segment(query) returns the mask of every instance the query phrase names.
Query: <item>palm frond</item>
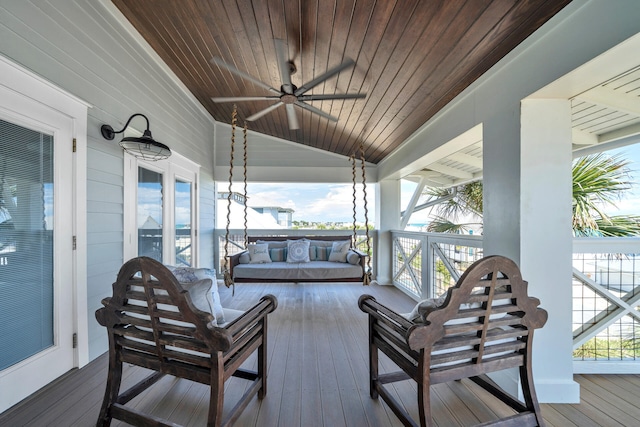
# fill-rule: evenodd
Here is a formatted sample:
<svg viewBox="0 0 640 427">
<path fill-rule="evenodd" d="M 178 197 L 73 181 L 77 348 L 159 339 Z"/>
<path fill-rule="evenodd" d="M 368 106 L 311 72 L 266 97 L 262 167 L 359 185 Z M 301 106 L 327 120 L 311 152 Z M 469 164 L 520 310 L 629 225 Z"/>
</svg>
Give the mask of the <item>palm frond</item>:
<svg viewBox="0 0 640 427">
<path fill-rule="evenodd" d="M 598 230 L 601 236 L 606 237 L 623 237 L 640 236 L 640 216 L 619 215 L 603 218 L 596 218 L 596 222 Z"/>
<path fill-rule="evenodd" d="M 432 232 L 443 233 L 466 234 L 471 230 L 473 226 L 481 225 L 481 223 L 470 223 L 456 224 L 445 218 L 440 216 L 438 216 L 430 222 L 427 228 L 427 231 Z"/>
<path fill-rule="evenodd" d="M 582 211 L 593 209 L 599 212 L 598 205 L 614 205 L 619 200 L 623 193 L 631 188 L 633 183 L 629 181 L 628 161 L 618 156 L 609 156 L 603 153 L 583 157 L 576 160 L 572 168 L 573 188 L 573 204 L 580 207 Z"/>
<path fill-rule="evenodd" d="M 472 215 L 482 217 L 483 195 L 482 181 L 476 181 L 463 185 L 457 187 L 455 197 L 439 204 L 435 208 L 436 214 L 440 217 L 450 218 L 454 221 L 461 217 Z M 451 189 L 435 188 L 430 187 L 425 189 L 423 194 L 429 196 L 429 201 L 440 199 L 451 195 Z"/>
</svg>

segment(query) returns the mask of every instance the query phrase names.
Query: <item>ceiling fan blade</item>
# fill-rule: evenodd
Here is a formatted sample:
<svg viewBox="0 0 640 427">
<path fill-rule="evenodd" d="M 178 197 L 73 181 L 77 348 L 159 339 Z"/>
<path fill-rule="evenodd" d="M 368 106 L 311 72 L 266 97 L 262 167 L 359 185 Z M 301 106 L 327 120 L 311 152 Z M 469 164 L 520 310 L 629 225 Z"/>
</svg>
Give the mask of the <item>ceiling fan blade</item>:
<svg viewBox="0 0 640 427">
<path fill-rule="evenodd" d="M 300 101 L 295 102 L 295 106 L 296 105 L 307 110 L 326 118 L 331 121 L 337 122 L 338 118 L 327 113 L 313 106 Z"/>
<path fill-rule="evenodd" d="M 349 58 L 339 65 L 329 70 L 323 74 L 304 84 L 295 91 L 294 94 L 296 96 L 302 95 L 325 80 L 340 72 L 345 69 L 351 67 L 356 63 L 351 59 Z"/>
<path fill-rule="evenodd" d="M 247 121 L 254 121 L 279 107 L 284 104 L 282 101 L 280 101 L 246 118 Z"/>
<path fill-rule="evenodd" d="M 275 47 L 279 70 L 282 82 L 282 89 L 285 93 L 289 94 L 293 94 L 293 88 L 291 84 L 291 79 L 289 63 L 288 56 L 288 50 L 287 45 L 285 41 L 281 39 L 275 39 L 274 41 Z"/>
<path fill-rule="evenodd" d="M 367 94 L 361 93 L 352 94 L 326 94 L 308 95 L 304 95 L 298 96 L 298 101 L 309 101 L 322 100 L 345 99 L 358 99 L 365 98 Z"/>
<path fill-rule="evenodd" d="M 237 102 L 252 101 L 279 99 L 279 96 L 257 96 L 253 97 L 249 96 L 243 97 L 212 97 L 211 100 L 215 103 Z"/>
<path fill-rule="evenodd" d="M 217 65 L 246 80 L 253 82 L 254 84 L 277 94 L 280 94 L 281 92 L 273 88 L 250 75 L 225 62 L 222 58 L 215 56 L 211 60 L 211 62 Z"/>
<path fill-rule="evenodd" d="M 294 108 L 293 104 L 286 104 L 286 110 L 290 129 L 293 130 L 299 129 L 299 125 L 297 115 Z"/>
</svg>

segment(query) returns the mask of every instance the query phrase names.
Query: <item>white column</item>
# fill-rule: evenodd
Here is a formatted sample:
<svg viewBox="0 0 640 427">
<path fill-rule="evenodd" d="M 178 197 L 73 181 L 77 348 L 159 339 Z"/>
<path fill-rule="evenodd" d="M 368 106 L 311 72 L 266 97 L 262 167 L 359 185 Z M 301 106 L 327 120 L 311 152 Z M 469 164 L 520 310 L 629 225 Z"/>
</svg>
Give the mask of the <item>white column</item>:
<svg viewBox="0 0 640 427">
<path fill-rule="evenodd" d="M 549 319 L 544 328 L 535 332 L 533 355 L 533 369 L 537 394 L 540 402 L 579 403 L 579 385 L 573 381 L 571 314 L 572 237 L 571 232 L 571 143 L 570 106 L 568 100 L 524 100 L 521 105 L 499 112 L 483 124 L 484 238 L 484 255 L 499 254 L 511 258 L 520 266 L 524 279 L 529 282 L 529 294 L 541 299 L 541 307 L 548 311 Z M 502 387 L 513 393 L 519 390 L 517 372 L 513 370 L 492 376 Z"/>
<path fill-rule="evenodd" d="M 400 214 L 401 202 L 400 181 L 395 179 L 381 180 L 376 187 L 375 207 L 378 232 L 377 242 L 375 246 L 376 254 L 376 270 L 374 279 L 381 285 L 387 285 L 392 283 L 392 243 L 390 231 L 399 229 L 400 225 Z"/>
<path fill-rule="evenodd" d="M 572 182 L 571 166 L 572 161 L 570 101 L 554 99 L 529 99 L 521 102 L 521 187 L 520 208 L 521 212 L 520 265 L 523 276 L 529 283 L 529 293 L 541 299 L 541 306 L 548 311 L 549 317 L 545 327 L 535 332 L 533 362 L 533 368 L 537 393 L 541 402 L 579 403 L 579 384 L 573 381 L 572 326 Z"/>
</svg>

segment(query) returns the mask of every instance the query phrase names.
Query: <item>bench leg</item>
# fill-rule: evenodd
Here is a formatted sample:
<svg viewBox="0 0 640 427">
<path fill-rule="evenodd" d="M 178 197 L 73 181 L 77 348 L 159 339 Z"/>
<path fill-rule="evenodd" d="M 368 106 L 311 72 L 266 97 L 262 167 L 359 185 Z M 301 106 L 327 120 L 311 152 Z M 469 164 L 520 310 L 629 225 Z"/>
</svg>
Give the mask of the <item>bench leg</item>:
<svg viewBox="0 0 640 427">
<path fill-rule="evenodd" d="M 426 355 L 422 354 L 421 361 L 418 365 L 418 372 L 421 373 L 420 380 L 417 384 L 418 405 L 420 426 L 423 427 L 433 427 L 433 422 L 431 414 L 430 399 L 430 387 L 429 374 L 430 376 L 429 362 L 424 360 Z M 425 353 L 423 349 L 421 353 Z"/>
<path fill-rule="evenodd" d="M 224 361 L 223 363 L 221 352 L 218 352 L 217 363 L 211 368 L 210 393 L 210 398 L 207 427 L 220 427 L 222 422 L 224 399 Z"/>
<path fill-rule="evenodd" d="M 122 363 L 118 358 L 116 354 L 116 350 L 111 349 L 109 353 L 109 369 L 105 393 L 98 420 L 96 424 L 98 427 L 103 426 L 110 426 L 112 418 L 110 410 L 113 404 L 117 402 L 122 378 Z"/>
<path fill-rule="evenodd" d="M 371 398 L 376 399 L 378 398 L 378 392 L 376 386 L 376 382 L 378 378 L 379 371 L 378 360 L 378 349 L 374 342 L 374 328 L 375 320 L 369 315 L 369 365 L 370 371 L 369 376 L 370 394 Z"/>
<path fill-rule="evenodd" d="M 519 369 L 520 373 L 520 380 L 525 404 L 528 410 L 535 414 L 536 420 L 538 426 L 544 426 L 545 424 L 541 412 L 534 386 L 530 363 L 525 363 L 525 366 L 521 366 Z"/>
<path fill-rule="evenodd" d="M 258 364 L 258 376 L 261 382 L 261 386 L 258 392 L 258 398 L 262 399 L 266 396 L 267 390 L 267 360 L 266 356 L 267 346 L 267 317 L 265 316 L 262 321 L 263 325 L 262 335 L 261 340 L 261 344 L 257 350 Z"/>
</svg>

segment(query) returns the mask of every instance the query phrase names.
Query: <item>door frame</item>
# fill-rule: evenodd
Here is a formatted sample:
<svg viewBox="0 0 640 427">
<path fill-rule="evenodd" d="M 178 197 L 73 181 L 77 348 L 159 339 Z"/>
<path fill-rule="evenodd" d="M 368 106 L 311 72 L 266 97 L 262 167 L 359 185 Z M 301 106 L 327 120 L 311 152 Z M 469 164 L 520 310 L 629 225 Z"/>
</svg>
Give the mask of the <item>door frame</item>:
<svg viewBox="0 0 640 427">
<path fill-rule="evenodd" d="M 73 367 L 83 367 L 89 362 L 88 313 L 87 290 L 86 285 L 87 271 L 86 248 L 87 250 L 86 221 L 87 115 L 89 104 L 58 87 L 27 69 L 0 54 L 0 87 L 22 97 L 29 102 L 35 102 L 38 106 L 69 118 L 72 126 L 70 147 L 75 146 L 75 150 L 72 156 L 72 201 L 70 211 L 72 218 L 72 234 L 75 238 L 75 242 L 68 242 L 75 247 L 72 251 L 71 268 L 72 283 L 71 287 L 72 309 L 73 329 L 78 341 L 73 353 Z M 0 107 L 10 116 L 14 106 L 3 105 L 0 100 Z M 34 121 L 25 115 L 23 122 Z"/>
</svg>

